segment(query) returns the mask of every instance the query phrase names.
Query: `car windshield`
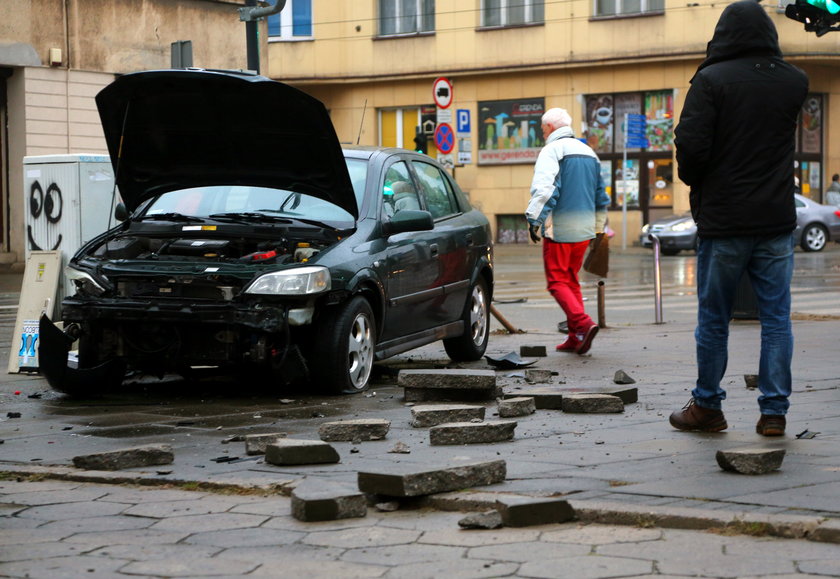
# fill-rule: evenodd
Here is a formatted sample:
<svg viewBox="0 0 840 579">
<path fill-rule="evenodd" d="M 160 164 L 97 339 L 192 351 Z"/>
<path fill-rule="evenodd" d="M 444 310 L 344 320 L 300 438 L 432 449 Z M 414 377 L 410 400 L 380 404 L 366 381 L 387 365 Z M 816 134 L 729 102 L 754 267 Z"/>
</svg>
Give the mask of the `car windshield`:
<svg viewBox="0 0 840 579">
<path fill-rule="evenodd" d="M 143 218 L 150 219 L 186 220 L 190 218 L 233 218 L 238 216 L 246 219 L 259 220 L 265 215 L 264 221 L 280 221 L 284 218 L 309 220 L 319 222 L 352 222 L 353 218 L 347 211 L 327 201 L 314 196 L 281 189 L 241 185 L 217 185 L 182 189 L 166 192 L 150 201 L 143 211 Z M 367 162 L 360 159 L 348 159 L 347 164 L 358 208 L 362 206 L 367 170 Z"/>
</svg>

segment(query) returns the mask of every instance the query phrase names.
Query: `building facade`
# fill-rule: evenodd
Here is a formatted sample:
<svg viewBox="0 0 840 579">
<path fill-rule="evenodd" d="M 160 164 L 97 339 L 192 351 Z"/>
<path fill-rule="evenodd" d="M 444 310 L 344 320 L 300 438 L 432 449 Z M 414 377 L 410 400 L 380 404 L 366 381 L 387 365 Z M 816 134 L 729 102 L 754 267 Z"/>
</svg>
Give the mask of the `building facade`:
<svg viewBox="0 0 840 579">
<path fill-rule="evenodd" d="M 179 58 L 190 56 L 192 65 L 209 68 L 245 69 L 247 63 L 245 26 L 239 19 L 239 10 L 246 0 L 0 0 L 0 263 L 22 263 L 26 251 L 33 248 L 25 230 L 26 218 L 55 219 L 68 214 L 70 208 L 63 208 L 63 197 L 47 184 L 24 191 L 23 161 L 25 156 L 67 154 L 107 154 L 94 99 L 97 92 L 113 80 L 115 75 L 139 70 L 169 68 L 173 63 L 173 49 Z"/>
<path fill-rule="evenodd" d="M 451 153 L 442 156 L 472 200 L 492 219 L 497 242 L 528 242 L 523 212 L 527 203 L 533 163 L 543 142 L 538 120 L 545 109 L 559 105 L 572 113 L 575 132 L 598 152 L 611 198 L 610 225 L 628 245 L 636 242 L 642 225 L 658 217 L 688 210 L 688 190 L 676 177 L 672 135 L 693 73 L 705 55 L 705 49 L 725 3 L 656 0 L 376 0 L 337 2 L 290 0 L 279 16 L 269 21 L 268 75 L 311 93 L 326 103 L 342 142 L 414 148 L 415 132 L 424 129 L 432 157 L 441 154 L 432 135 L 438 121 L 450 124 L 456 143 Z M 840 74 L 840 35 L 828 34 L 818 38 L 784 16 L 784 5 L 768 3 L 764 7 L 776 25 L 785 57 L 808 72 L 812 91 L 802 112 L 797 147 L 797 172 L 803 194 L 820 201 L 832 173 L 840 171 L 840 145 L 829 138 L 840 131 Z M 437 79 L 452 87 L 451 104 L 440 113 L 432 87 Z"/>
</svg>

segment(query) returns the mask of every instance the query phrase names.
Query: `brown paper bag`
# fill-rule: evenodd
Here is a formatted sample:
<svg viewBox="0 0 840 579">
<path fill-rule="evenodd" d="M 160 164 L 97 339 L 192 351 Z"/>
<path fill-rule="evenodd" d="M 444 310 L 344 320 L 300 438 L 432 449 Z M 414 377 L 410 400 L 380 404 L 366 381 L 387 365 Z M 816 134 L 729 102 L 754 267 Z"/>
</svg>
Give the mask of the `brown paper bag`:
<svg viewBox="0 0 840 579">
<path fill-rule="evenodd" d="M 609 239 L 605 234 L 597 236 L 591 243 L 583 265 L 584 270 L 600 277 L 607 277 L 609 266 Z"/>
</svg>

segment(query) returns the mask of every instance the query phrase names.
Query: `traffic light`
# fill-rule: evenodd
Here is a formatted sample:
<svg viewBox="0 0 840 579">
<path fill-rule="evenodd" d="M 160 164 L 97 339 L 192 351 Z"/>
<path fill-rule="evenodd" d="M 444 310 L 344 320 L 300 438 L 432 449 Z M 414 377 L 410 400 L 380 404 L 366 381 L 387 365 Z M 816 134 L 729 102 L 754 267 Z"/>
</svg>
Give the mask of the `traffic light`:
<svg viewBox="0 0 840 579">
<path fill-rule="evenodd" d="M 805 24 L 805 31 L 813 31 L 819 37 L 830 31 L 840 31 L 840 26 L 836 26 L 840 20 L 840 3 L 834 0 L 796 0 L 794 4 L 786 5 L 785 15 L 789 18 Z"/>
<path fill-rule="evenodd" d="M 414 140 L 414 147 L 415 151 L 421 153 L 426 154 L 428 147 L 427 136 L 419 125 L 416 128 Z"/>
</svg>

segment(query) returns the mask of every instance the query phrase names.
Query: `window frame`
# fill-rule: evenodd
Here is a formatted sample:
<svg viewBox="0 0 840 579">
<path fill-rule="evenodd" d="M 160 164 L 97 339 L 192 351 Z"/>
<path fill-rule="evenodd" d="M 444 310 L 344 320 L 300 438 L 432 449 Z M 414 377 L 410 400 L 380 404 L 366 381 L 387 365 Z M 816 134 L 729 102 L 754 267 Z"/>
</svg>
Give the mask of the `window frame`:
<svg viewBox="0 0 840 579">
<path fill-rule="evenodd" d="M 314 40 L 314 19 L 313 14 L 314 4 L 314 0 L 286 0 L 286 4 L 280 13 L 272 15 L 266 18 L 268 26 L 267 36 L 269 42 L 286 42 L 309 41 Z M 299 5 L 303 3 L 308 3 L 310 16 L 309 23 L 310 35 L 294 35 L 294 8 L 297 3 Z M 271 34 L 272 23 L 279 18 L 280 28 L 280 34 Z M 274 5 L 277 0 L 265 0 Z"/>
<path fill-rule="evenodd" d="M 388 3 L 393 5 L 395 26 L 398 29 L 403 18 L 401 0 L 377 0 L 377 38 L 388 38 L 425 35 L 430 35 L 435 33 L 436 19 L 436 7 L 435 0 L 414 0 L 415 11 L 414 14 L 417 24 L 414 30 L 402 31 L 404 30 L 397 30 L 393 32 L 383 32 L 383 4 Z M 424 5 L 427 1 L 431 3 L 430 10 L 428 13 L 424 10 Z"/>
<path fill-rule="evenodd" d="M 494 29 L 530 26 L 544 25 L 545 21 L 545 0 L 524 0 L 525 17 L 524 22 L 518 23 L 510 23 L 509 5 L 510 0 L 498 0 L 499 4 L 500 18 L 501 22 L 498 24 L 487 24 L 487 17 L 488 11 L 487 0 L 481 0 L 480 7 L 480 28 L 485 29 Z M 541 2 L 543 11 L 542 20 L 534 20 L 534 5 Z"/>
<path fill-rule="evenodd" d="M 615 12 L 606 14 L 602 14 L 598 12 L 599 4 L 599 0 L 592 0 L 592 19 L 607 19 L 662 15 L 665 13 L 665 4 L 664 0 L 612 0 L 616 7 Z M 627 1 L 638 2 L 641 7 L 639 11 L 627 12 L 621 11 L 622 4 Z M 663 7 L 652 8 L 648 8 L 647 5 L 654 2 L 661 2 Z"/>
</svg>

